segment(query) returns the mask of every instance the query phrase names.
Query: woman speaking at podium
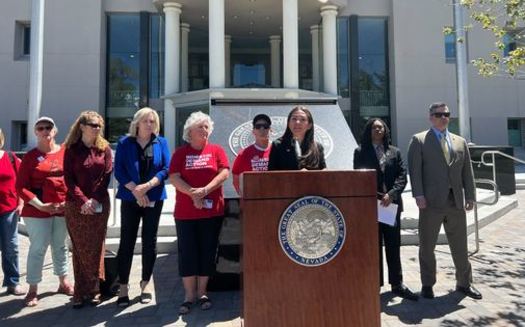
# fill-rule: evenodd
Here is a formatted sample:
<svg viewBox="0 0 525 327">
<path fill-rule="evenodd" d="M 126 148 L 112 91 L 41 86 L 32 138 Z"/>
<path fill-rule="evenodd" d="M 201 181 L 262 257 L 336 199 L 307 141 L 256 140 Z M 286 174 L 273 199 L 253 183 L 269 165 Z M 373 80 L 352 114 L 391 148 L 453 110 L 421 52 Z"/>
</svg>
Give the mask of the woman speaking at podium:
<svg viewBox="0 0 525 327">
<path fill-rule="evenodd" d="M 323 148 L 321 144 L 315 141 L 314 136 L 314 123 L 312 115 L 306 107 L 302 106 L 297 106 L 292 109 L 287 118 L 287 127 L 283 136 L 273 142 L 269 158 L 268 170 L 321 170 L 326 168 Z"/>
</svg>

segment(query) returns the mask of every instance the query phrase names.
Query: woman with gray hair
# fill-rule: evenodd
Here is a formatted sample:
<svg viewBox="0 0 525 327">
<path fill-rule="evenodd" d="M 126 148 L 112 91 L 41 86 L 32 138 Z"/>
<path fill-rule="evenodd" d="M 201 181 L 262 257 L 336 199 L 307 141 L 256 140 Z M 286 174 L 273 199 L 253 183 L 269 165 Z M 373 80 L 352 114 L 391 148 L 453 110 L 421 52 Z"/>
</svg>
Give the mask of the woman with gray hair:
<svg viewBox="0 0 525 327">
<path fill-rule="evenodd" d="M 149 282 L 152 274 L 157 252 L 156 247 L 157 233 L 163 202 L 166 198 L 165 181 L 168 176 L 168 169 L 170 153 L 166 139 L 158 135 L 160 128 L 159 116 L 155 110 L 145 107 L 136 112 L 129 128 L 129 134 L 119 140 L 116 151 L 115 164 L 115 176 L 119 183 L 117 198 L 121 199 L 121 235 L 118 256 L 118 268 L 120 288 L 117 305 L 121 307 L 129 306 L 130 302 L 128 294 L 128 282 L 139 225 L 142 219 L 142 278 L 140 284 L 141 292 L 140 303 L 149 303 L 152 299 L 152 290 Z"/>
<path fill-rule="evenodd" d="M 20 167 L 20 160 L 11 152 L 3 150 L 5 138 L 2 130 L 0 128 L 0 179 L 2 182 L 0 185 L 0 248 L 2 263 L 2 269 L 4 276 L 2 287 L 7 287 L 7 293 L 15 296 L 26 294 L 19 283 L 20 275 L 19 266 L 18 235 L 18 219 L 22 211 L 23 206 L 23 202 L 17 195 L 15 185 L 17 172 Z"/>
<path fill-rule="evenodd" d="M 201 310 L 209 310 L 213 304 L 207 295 L 207 285 L 210 275 L 215 271 L 215 258 L 219 234 L 223 219 L 225 202 L 222 185 L 229 175 L 229 166 L 227 157 L 223 148 L 216 144 L 209 143 L 209 137 L 213 130 L 213 122 L 209 116 L 199 111 L 191 114 L 184 125 L 183 138 L 187 143 L 176 150 L 172 157 L 169 170 L 170 180 L 176 189 L 176 201 L 174 213 L 178 239 L 178 253 L 179 273 L 182 278 L 185 294 L 184 302 L 180 305 L 179 314 L 187 314 L 190 310 L 196 298 Z"/>
</svg>

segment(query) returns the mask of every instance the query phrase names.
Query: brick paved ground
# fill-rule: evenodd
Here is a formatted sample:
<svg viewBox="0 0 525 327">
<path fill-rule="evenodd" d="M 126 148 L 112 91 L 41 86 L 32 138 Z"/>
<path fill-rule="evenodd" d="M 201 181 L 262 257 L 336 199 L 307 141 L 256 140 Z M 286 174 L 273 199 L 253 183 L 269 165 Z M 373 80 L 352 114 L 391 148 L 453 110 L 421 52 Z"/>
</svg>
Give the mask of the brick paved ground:
<svg viewBox="0 0 525 327">
<path fill-rule="evenodd" d="M 383 326 L 400 326 L 411 325 L 436 326 L 525 326 L 525 217 L 524 206 L 513 210 L 504 217 L 481 230 L 481 251 L 472 257 L 475 284 L 483 294 L 483 300 L 477 301 L 465 298 L 453 291 L 455 286 L 453 266 L 448 246 L 437 246 L 438 282 L 435 288 L 436 296 L 434 300 L 421 299 L 419 303 L 393 298 L 388 289 L 383 287 L 381 297 L 382 309 L 381 318 Z M 111 299 L 97 307 L 89 307 L 73 311 L 69 297 L 55 294 L 58 282 L 53 275 L 50 256 L 46 258 L 44 279 L 40 286 L 40 304 L 34 308 L 23 308 L 23 297 L 10 296 L 0 293 L 0 327 L 23 326 L 159 326 L 163 325 L 180 326 L 240 326 L 239 312 L 240 297 L 238 292 L 211 293 L 215 308 L 204 313 L 195 307 L 190 314 L 181 318 L 176 314 L 183 297 L 181 282 L 177 272 L 176 254 L 159 256 L 154 273 L 155 296 L 152 304 L 144 305 L 138 303 L 140 272 L 140 257 L 135 256 L 132 274 L 130 278 L 132 305 L 124 310 L 116 308 L 115 299 Z M 420 288 L 416 246 L 403 246 L 402 255 L 405 283 L 415 291 Z M 28 240 L 21 237 L 21 269 L 25 274 L 25 262 L 27 254 Z M 519 203 L 525 203 L 525 191 L 518 191 Z M 469 244 L 474 245 L 472 236 Z"/>
</svg>

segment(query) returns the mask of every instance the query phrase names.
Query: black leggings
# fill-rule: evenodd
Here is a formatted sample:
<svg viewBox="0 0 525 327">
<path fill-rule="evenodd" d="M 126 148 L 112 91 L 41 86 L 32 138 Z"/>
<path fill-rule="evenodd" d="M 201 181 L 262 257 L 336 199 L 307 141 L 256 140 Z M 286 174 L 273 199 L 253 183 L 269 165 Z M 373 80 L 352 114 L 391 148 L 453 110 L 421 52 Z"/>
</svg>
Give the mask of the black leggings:
<svg viewBox="0 0 525 327">
<path fill-rule="evenodd" d="M 162 211 L 163 201 L 156 201 L 154 207 L 141 207 L 134 201 L 123 201 L 121 203 L 121 236 L 118 254 L 118 264 L 119 282 L 122 284 L 128 284 L 136 240 L 140 221 L 142 220 L 142 281 L 149 281 L 151 277 L 157 253 L 157 234 L 161 212 Z"/>
<path fill-rule="evenodd" d="M 219 233 L 222 225 L 223 217 L 217 217 L 187 220 L 180 220 L 176 219 L 176 225 L 178 244 L 178 253 L 179 273 L 181 277 L 196 276 L 211 276 L 215 270 L 215 262 L 217 251 Z"/>
</svg>

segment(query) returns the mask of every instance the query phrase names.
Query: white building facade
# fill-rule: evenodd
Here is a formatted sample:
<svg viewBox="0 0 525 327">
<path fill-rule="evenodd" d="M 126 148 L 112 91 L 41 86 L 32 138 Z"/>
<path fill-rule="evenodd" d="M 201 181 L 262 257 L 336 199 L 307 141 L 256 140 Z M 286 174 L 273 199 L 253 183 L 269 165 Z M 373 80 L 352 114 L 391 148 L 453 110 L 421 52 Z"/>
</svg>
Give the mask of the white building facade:
<svg viewBox="0 0 525 327">
<path fill-rule="evenodd" d="M 40 115 L 52 116 L 58 124 L 60 141 L 80 111 L 90 109 L 98 111 L 106 118 L 106 136 L 113 142 L 127 131 L 129 120 L 138 108 L 148 106 L 158 109 L 164 122 L 163 132 L 173 146 L 181 142 L 175 129 L 184 117 L 179 115 L 173 99 L 202 91 L 229 88 L 310 90 L 337 96 L 339 105 L 356 138 L 368 117 L 381 117 L 391 126 L 394 142 L 405 151 L 411 134 L 428 127 L 428 104 L 437 101 L 447 102 L 452 111 L 451 130 L 457 130 L 457 100 L 454 51 L 449 38 L 443 34 L 443 27 L 453 25 L 452 8 L 447 1 L 387 0 L 177 0 L 5 0 L 0 2 L 0 126 L 6 136 L 6 147 L 18 150 L 32 142 L 26 127 Z M 473 143 L 481 144 L 521 146 L 525 144 L 525 81 L 499 77 L 488 79 L 478 76 L 476 69 L 469 64 L 468 72 L 471 134 Z M 469 59 L 487 55 L 493 43 L 482 31 L 474 29 L 467 38 Z M 207 110 L 206 102 L 194 105 L 195 110 Z"/>
</svg>

